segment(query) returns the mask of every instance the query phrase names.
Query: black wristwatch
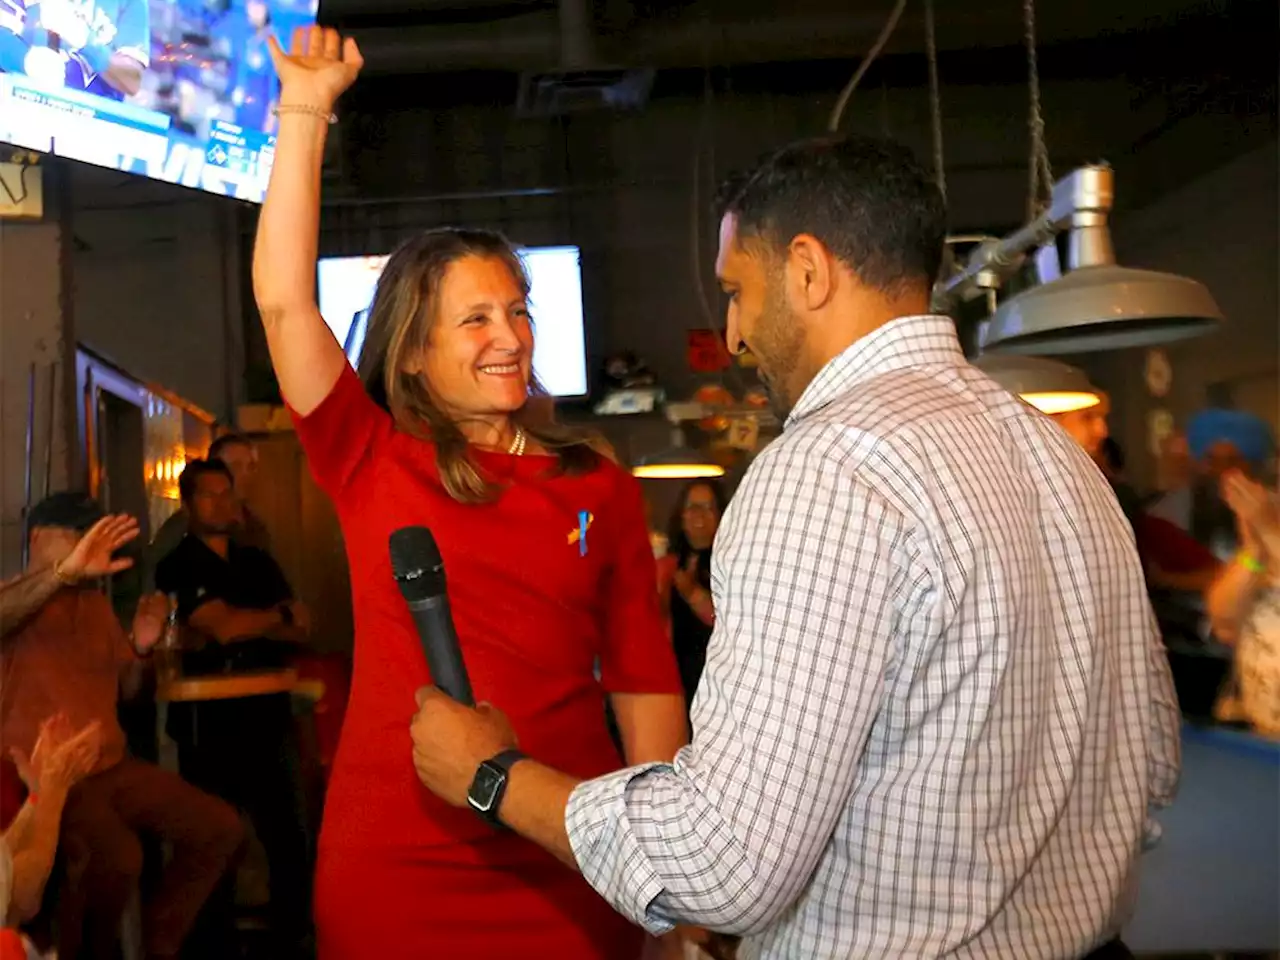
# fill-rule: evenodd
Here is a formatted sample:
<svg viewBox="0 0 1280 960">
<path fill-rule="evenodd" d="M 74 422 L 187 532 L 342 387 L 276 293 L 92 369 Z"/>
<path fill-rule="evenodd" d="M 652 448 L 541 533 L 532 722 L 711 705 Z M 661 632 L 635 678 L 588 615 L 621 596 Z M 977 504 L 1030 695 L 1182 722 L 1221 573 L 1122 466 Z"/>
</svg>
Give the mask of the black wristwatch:
<svg viewBox="0 0 1280 960">
<path fill-rule="evenodd" d="M 506 790 L 510 768 L 526 756 L 517 749 L 509 749 L 480 764 L 468 792 L 468 805 L 482 817 L 494 825 L 501 825 L 499 818 L 499 809 Z"/>
</svg>

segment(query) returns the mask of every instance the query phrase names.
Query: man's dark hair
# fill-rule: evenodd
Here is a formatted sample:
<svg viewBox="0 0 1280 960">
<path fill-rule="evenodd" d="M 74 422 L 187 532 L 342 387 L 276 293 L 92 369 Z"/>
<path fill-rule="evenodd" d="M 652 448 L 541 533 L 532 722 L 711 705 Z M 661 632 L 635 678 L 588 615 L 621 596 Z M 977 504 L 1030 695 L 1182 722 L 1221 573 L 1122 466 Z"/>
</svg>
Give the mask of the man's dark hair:
<svg viewBox="0 0 1280 960">
<path fill-rule="evenodd" d="M 85 493 L 76 491 L 65 491 L 52 494 L 34 505 L 28 513 L 26 519 L 27 532 L 42 527 L 61 528 L 83 533 L 105 516 L 98 502 Z"/>
<path fill-rule="evenodd" d="M 946 234 L 946 207 L 935 182 L 907 148 L 888 140 L 861 136 L 811 138 L 793 143 L 769 155 L 753 170 L 731 177 L 721 188 L 717 201 L 718 216 L 735 215 L 738 242 L 762 244 L 780 254 L 799 233 L 815 236 L 856 274 L 864 285 L 892 294 L 914 285 L 932 285 L 940 270 Z"/>
<path fill-rule="evenodd" d="M 179 489 L 181 500 L 184 504 L 189 504 L 197 489 L 199 478 L 204 475 L 217 474 L 224 476 L 230 482 L 234 482 L 230 470 L 223 461 L 216 459 L 201 460 L 197 459 L 187 463 L 179 478 Z"/>
<path fill-rule="evenodd" d="M 253 448 L 254 442 L 247 434 L 232 432 L 220 436 L 213 441 L 209 448 L 207 455 L 207 460 L 221 460 L 223 452 L 229 447 L 239 445 Z"/>
</svg>

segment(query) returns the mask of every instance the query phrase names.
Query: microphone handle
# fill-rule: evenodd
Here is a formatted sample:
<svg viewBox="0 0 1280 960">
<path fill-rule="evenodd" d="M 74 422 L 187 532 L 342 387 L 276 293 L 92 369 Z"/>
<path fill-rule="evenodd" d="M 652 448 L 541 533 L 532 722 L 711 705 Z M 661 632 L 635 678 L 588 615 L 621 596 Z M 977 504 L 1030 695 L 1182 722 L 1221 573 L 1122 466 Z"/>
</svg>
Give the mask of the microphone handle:
<svg viewBox="0 0 1280 960">
<path fill-rule="evenodd" d="M 474 706 L 475 702 L 446 597 L 442 595 L 417 602 L 410 602 L 408 606 L 417 630 L 434 684 L 456 701 L 467 706 Z"/>
</svg>

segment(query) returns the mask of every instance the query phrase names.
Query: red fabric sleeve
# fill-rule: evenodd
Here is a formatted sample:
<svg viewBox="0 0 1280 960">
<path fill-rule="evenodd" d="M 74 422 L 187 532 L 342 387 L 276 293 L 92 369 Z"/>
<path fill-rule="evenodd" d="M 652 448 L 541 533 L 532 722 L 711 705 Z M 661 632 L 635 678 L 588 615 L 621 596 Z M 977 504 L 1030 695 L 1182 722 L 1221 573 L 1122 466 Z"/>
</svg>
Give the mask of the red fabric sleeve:
<svg viewBox="0 0 1280 960">
<path fill-rule="evenodd" d="M 393 429 L 392 418 L 371 399 L 354 369 L 345 363 L 342 372 L 328 395 L 309 415 L 302 416 L 290 408 L 292 420 L 315 481 L 331 498 L 336 499 L 351 482 L 361 468 L 369 462 L 374 449 L 391 436 Z"/>
<path fill-rule="evenodd" d="M 612 693 L 682 693 L 683 689 L 665 620 L 661 610 L 657 585 L 658 574 L 647 529 L 641 489 L 637 481 L 620 470 L 617 490 L 611 505 L 616 514 L 612 529 L 612 558 L 607 576 L 604 648 L 601 653 L 601 678 L 605 689 Z"/>
<path fill-rule="evenodd" d="M 1154 563 L 1162 570 L 1172 573 L 1188 573 L 1207 568 L 1216 562 L 1214 555 L 1193 537 L 1175 525 L 1163 519 L 1144 514 L 1140 518 L 1135 532 L 1139 551 L 1144 558 Z"/>
<path fill-rule="evenodd" d="M 0 960 L 26 960 L 27 952 L 21 936 L 16 929 L 6 928 L 0 931 Z"/>
</svg>

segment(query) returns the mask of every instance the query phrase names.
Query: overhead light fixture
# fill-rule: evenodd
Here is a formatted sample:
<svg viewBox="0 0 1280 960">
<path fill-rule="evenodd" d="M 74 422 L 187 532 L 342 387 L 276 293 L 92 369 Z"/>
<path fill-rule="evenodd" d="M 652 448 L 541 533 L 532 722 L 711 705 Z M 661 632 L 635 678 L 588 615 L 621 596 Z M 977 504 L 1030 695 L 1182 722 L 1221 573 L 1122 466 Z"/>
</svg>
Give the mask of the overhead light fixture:
<svg viewBox="0 0 1280 960">
<path fill-rule="evenodd" d="M 978 358 L 974 364 L 1002 387 L 1047 415 L 1062 414 L 1090 408 L 1101 404 L 1101 395 L 1082 370 L 1058 361 L 1037 357 L 1013 355 L 991 355 Z"/>
<path fill-rule="evenodd" d="M 643 458 L 632 470 L 634 476 L 643 479 L 708 479 L 724 477 L 725 469 L 690 451 L 677 449 L 649 458 Z"/>
<path fill-rule="evenodd" d="M 1059 354 L 1160 345 L 1197 336 L 1215 329 L 1224 316 L 1206 287 L 1193 279 L 1164 273 L 1117 267 L 1107 221 L 1114 197 L 1112 168 L 1100 165 L 1080 168 L 1053 186 L 1051 202 L 1043 214 L 1006 238 L 981 242 L 957 271 L 937 284 L 934 293 L 934 308 L 945 313 L 959 300 L 969 300 L 999 288 L 1034 254 L 1037 285 L 1002 302 L 988 322 L 981 340 L 985 351 L 1027 354 Z M 1067 272 L 1063 273 L 1057 245 L 1060 233 L 1067 236 Z"/>
<path fill-rule="evenodd" d="M 677 423 L 672 434 L 672 447 L 653 455 L 640 458 L 632 470 L 633 476 L 643 479 L 706 479 L 723 477 L 725 473 L 724 467 L 687 446 L 683 430 Z"/>
</svg>

